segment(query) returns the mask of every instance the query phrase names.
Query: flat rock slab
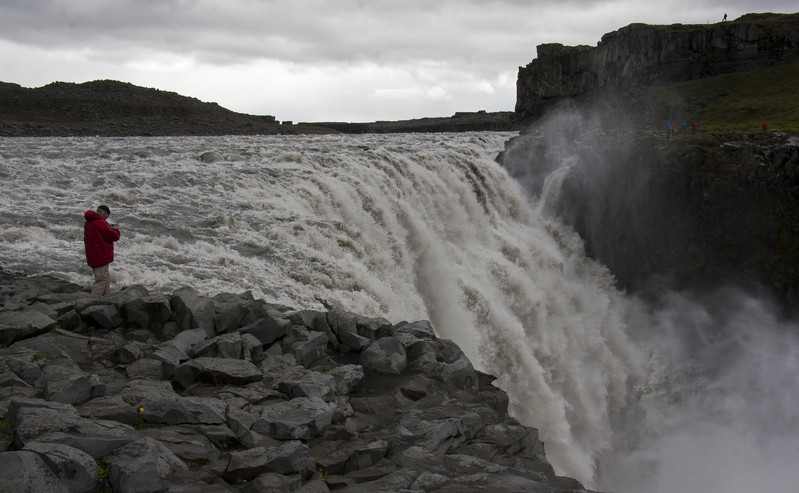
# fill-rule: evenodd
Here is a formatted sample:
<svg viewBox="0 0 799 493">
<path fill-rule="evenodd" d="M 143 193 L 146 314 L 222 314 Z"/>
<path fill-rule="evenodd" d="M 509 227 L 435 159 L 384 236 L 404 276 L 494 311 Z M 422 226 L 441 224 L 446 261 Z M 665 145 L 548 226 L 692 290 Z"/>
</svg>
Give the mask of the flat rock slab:
<svg viewBox="0 0 799 493">
<path fill-rule="evenodd" d="M 229 358 L 219 358 L 201 357 L 185 362 L 176 368 L 173 380 L 185 388 L 196 381 L 200 381 L 218 385 L 230 384 L 237 385 L 243 385 L 263 379 L 263 373 L 255 365 L 245 360 Z"/>
</svg>

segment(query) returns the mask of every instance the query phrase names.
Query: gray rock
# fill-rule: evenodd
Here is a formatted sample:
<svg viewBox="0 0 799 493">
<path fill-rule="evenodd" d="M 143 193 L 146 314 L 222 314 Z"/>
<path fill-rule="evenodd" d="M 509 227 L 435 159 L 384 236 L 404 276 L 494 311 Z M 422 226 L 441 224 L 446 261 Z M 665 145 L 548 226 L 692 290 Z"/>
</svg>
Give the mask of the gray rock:
<svg viewBox="0 0 799 493">
<path fill-rule="evenodd" d="M 246 483 L 241 490 L 244 493 L 271 493 L 294 492 L 299 488 L 302 483 L 302 476 L 299 474 L 281 474 L 270 472 L 260 474 L 260 475 L 254 479 Z"/>
<path fill-rule="evenodd" d="M 24 450 L 31 451 L 39 454 L 56 474 L 68 491 L 78 493 L 91 493 L 97 490 L 99 478 L 97 465 L 92 457 L 86 453 L 70 446 L 54 443 L 31 442 L 25 445 Z"/>
<path fill-rule="evenodd" d="M 261 362 L 264 358 L 263 344 L 254 336 L 251 334 L 241 334 L 242 348 L 242 358 L 257 364 Z"/>
<path fill-rule="evenodd" d="M 343 343 L 348 344 L 345 340 L 346 334 L 355 334 L 361 337 L 372 340 L 392 335 L 393 331 L 393 325 L 387 320 L 383 318 L 371 318 L 355 314 L 339 308 L 335 308 L 327 313 L 327 321 L 332 331 Z"/>
<path fill-rule="evenodd" d="M 248 300 L 238 299 L 234 301 L 216 301 L 215 325 L 216 333 L 221 334 L 232 332 L 242 327 L 242 323 L 248 312 L 245 306 L 248 301 L 252 301 L 252 297 Z"/>
<path fill-rule="evenodd" d="M 282 372 L 275 381 L 274 386 L 282 393 L 292 398 L 299 397 L 318 398 L 329 402 L 333 399 L 336 389 L 336 378 L 332 375 L 304 369 L 306 368 L 298 366 L 289 371 Z"/>
<path fill-rule="evenodd" d="M 121 394 L 93 399 L 77 408 L 79 415 L 86 418 L 108 420 L 114 421 L 135 427 L 141 425 L 141 420 L 135 406 L 125 401 L 122 395 Z"/>
<path fill-rule="evenodd" d="M 75 310 L 72 309 L 67 311 L 58 317 L 57 322 L 63 329 L 76 332 L 79 332 L 86 328 L 86 324 Z"/>
<path fill-rule="evenodd" d="M 276 447 L 270 448 L 256 448 L 239 452 L 233 452 L 225 476 L 230 481 L 245 481 L 253 479 L 264 473 L 272 472 L 282 474 L 290 474 L 304 471 L 306 467 L 306 460 L 308 456 L 308 447 L 298 441 L 289 441 Z"/>
<path fill-rule="evenodd" d="M 305 367 L 309 367 L 313 362 L 325 356 L 326 352 L 326 348 L 329 341 L 327 334 L 320 332 L 313 332 L 301 326 L 293 326 L 289 334 L 285 339 L 283 343 L 283 351 L 289 353 L 293 354 L 296 360 Z"/>
<path fill-rule="evenodd" d="M 418 472 L 411 470 L 393 470 L 397 467 L 385 466 L 383 462 L 372 470 L 358 471 L 350 474 L 346 477 L 353 477 L 361 483 L 335 490 L 346 493 L 381 493 L 400 492 L 417 493 L 417 490 L 409 490 L 411 485 L 418 475 Z"/>
<path fill-rule="evenodd" d="M 479 388 L 479 378 L 471 363 L 459 347 L 449 340 L 423 340 L 415 343 L 408 349 L 409 366 L 411 370 L 420 371 L 443 381 L 450 389 L 461 388 L 473 392 L 477 392 Z"/>
<path fill-rule="evenodd" d="M 170 320 L 172 313 L 169 296 L 164 295 L 152 295 L 132 299 L 127 301 L 122 305 L 121 314 L 124 320 L 136 327 L 150 331 L 155 330 L 160 330 L 166 322 Z"/>
<path fill-rule="evenodd" d="M 45 382 L 44 395 L 47 400 L 58 402 L 75 404 L 83 402 L 89 399 L 92 395 L 93 384 L 90 376 L 78 368 L 61 366 L 46 366 L 43 370 L 42 377 Z"/>
<path fill-rule="evenodd" d="M 327 317 L 327 313 L 313 310 L 300 310 L 286 314 L 287 318 L 295 325 L 303 326 L 310 330 L 325 333 L 328 337 L 328 342 L 333 348 L 337 350 L 340 342 L 328 323 Z"/>
<path fill-rule="evenodd" d="M 32 451 L 0 452 L 0 491 L 11 493 L 66 493 L 70 491 L 40 455 Z"/>
<path fill-rule="evenodd" d="M 0 370 L 0 387 L 17 386 L 25 387 L 29 387 L 30 385 L 21 379 L 14 373 L 6 368 L 7 369 Z"/>
<path fill-rule="evenodd" d="M 177 348 L 189 357 L 194 357 L 194 346 L 198 345 L 208 337 L 206 333 L 203 329 L 199 329 L 185 330 L 177 334 L 171 341 L 171 345 Z"/>
<path fill-rule="evenodd" d="M 243 334 L 250 334 L 257 338 L 264 346 L 272 343 L 288 334 L 291 324 L 288 320 L 278 317 L 266 316 L 255 320 L 239 330 Z"/>
<path fill-rule="evenodd" d="M 197 465 L 203 465 L 213 461 L 219 458 L 220 452 L 211 442 L 206 436 L 190 427 L 180 426 L 169 426 L 165 427 L 151 428 L 141 430 L 140 434 L 154 439 L 159 441 L 168 447 L 174 454 L 185 462 Z"/>
<path fill-rule="evenodd" d="M 215 308 L 213 301 L 199 296 L 194 289 L 187 287 L 178 289 L 174 292 L 170 300 L 171 307 L 177 319 L 178 324 L 182 330 L 188 330 L 198 328 L 203 329 L 208 337 L 213 337 L 216 335 L 214 326 Z"/>
<path fill-rule="evenodd" d="M 149 378 L 158 379 L 165 378 L 164 365 L 163 361 L 147 358 L 143 358 L 128 365 L 125 370 L 127 377 L 133 379 Z M 174 372 L 174 367 L 172 367 L 172 372 Z"/>
<path fill-rule="evenodd" d="M 70 405 L 33 399 L 12 399 L 6 414 L 6 421 L 13 427 L 15 445 L 21 447 L 30 442 L 34 441 L 60 443 L 77 448 L 96 458 L 101 457 L 117 447 L 131 441 L 134 429 L 129 426 L 111 421 L 88 419 L 79 416 L 74 407 Z"/>
<path fill-rule="evenodd" d="M 139 407 L 143 421 L 149 423 L 157 423 L 170 425 L 187 424 L 217 424 L 226 423 L 224 402 L 213 398 L 191 397 L 180 397 L 176 400 L 142 400 Z"/>
<path fill-rule="evenodd" d="M 42 372 L 40 365 L 38 364 L 41 360 L 43 355 L 32 351 L 21 351 L 13 356 L 7 351 L 2 354 L 0 361 L 0 368 L 5 375 L 4 379 L 9 382 L 3 385 L 16 385 L 21 383 L 21 385 L 34 385 L 41 376 Z"/>
<path fill-rule="evenodd" d="M 243 359 L 243 348 L 242 335 L 237 332 L 232 333 L 228 333 L 197 343 L 193 349 L 195 357 L 209 357 L 232 358 Z M 258 342 L 257 346 L 260 346 L 260 342 Z"/>
<path fill-rule="evenodd" d="M 153 345 L 141 342 L 131 342 L 119 348 L 117 352 L 117 358 L 121 364 L 129 364 L 134 362 L 151 354 L 154 349 Z"/>
<path fill-rule="evenodd" d="M 18 340 L 34 336 L 45 332 L 55 327 L 56 322 L 51 318 L 37 311 L 25 311 L 23 312 L 0 312 L 0 343 L 7 346 Z"/>
<path fill-rule="evenodd" d="M 109 304 L 103 304 L 101 305 L 91 305 L 78 312 L 84 321 L 88 324 L 92 326 L 104 329 L 109 330 L 120 325 L 122 320 L 118 310 L 116 306 Z"/>
<path fill-rule="evenodd" d="M 157 360 L 163 363 L 162 367 L 165 377 L 171 378 L 176 368 L 182 363 L 189 360 L 190 358 L 183 350 L 171 341 L 168 341 L 158 346 L 150 355 L 149 357 Z"/>
<path fill-rule="evenodd" d="M 231 384 L 242 385 L 263 379 L 263 374 L 256 366 L 249 362 L 241 359 L 200 357 L 186 362 L 175 369 L 173 381 L 186 388 L 195 381 L 207 382 L 217 385 Z"/>
<path fill-rule="evenodd" d="M 394 326 L 394 330 L 395 334 L 403 333 L 412 335 L 418 339 L 435 339 L 436 337 L 434 330 L 430 321 L 422 320 L 423 321 L 409 322 L 400 322 Z"/>
<path fill-rule="evenodd" d="M 394 374 L 400 374 L 408 367 L 408 357 L 401 341 L 395 337 L 387 337 L 375 341 L 362 351 L 360 358 L 360 362 L 366 371 L 374 371 L 379 373 Z"/>
<path fill-rule="evenodd" d="M 333 368 L 329 373 L 335 380 L 335 393 L 338 395 L 347 395 L 354 391 L 362 381 L 364 376 L 363 367 L 360 365 L 353 365 L 352 364 Z"/>
<path fill-rule="evenodd" d="M 114 492 L 125 493 L 146 493 L 166 490 L 168 486 L 167 477 L 178 471 L 184 471 L 188 469 L 185 463 L 178 458 L 172 451 L 158 440 L 147 437 L 132 442 L 116 450 L 104 459 L 109 468 L 109 478 Z"/>
<path fill-rule="evenodd" d="M 288 401 L 265 406 L 260 416 L 251 426 L 252 430 L 280 440 L 293 440 L 297 439 L 308 440 L 318 435 L 327 426 L 331 424 L 335 412 L 322 399 L 296 398 Z"/>
</svg>

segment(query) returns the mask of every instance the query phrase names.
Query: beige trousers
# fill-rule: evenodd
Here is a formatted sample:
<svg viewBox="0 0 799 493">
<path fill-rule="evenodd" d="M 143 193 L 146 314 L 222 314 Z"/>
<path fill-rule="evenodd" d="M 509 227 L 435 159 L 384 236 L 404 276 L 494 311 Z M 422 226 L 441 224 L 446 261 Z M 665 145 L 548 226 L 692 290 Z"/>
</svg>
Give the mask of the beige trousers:
<svg viewBox="0 0 799 493">
<path fill-rule="evenodd" d="M 93 286 L 90 296 L 92 298 L 98 298 L 109 293 L 110 289 L 110 281 L 109 266 L 107 263 L 106 265 L 94 268 L 93 271 L 95 280 Z"/>
</svg>

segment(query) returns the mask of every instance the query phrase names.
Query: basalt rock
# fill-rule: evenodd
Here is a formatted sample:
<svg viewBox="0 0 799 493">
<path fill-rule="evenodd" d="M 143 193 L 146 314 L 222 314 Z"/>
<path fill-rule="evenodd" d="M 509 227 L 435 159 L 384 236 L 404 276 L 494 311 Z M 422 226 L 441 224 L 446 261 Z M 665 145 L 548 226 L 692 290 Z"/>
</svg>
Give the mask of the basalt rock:
<svg viewBox="0 0 799 493">
<path fill-rule="evenodd" d="M 713 137 L 682 133 L 668 142 L 660 133 L 648 130 L 605 132 L 599 129 L 590 138 L 570 143 L 570 167 L 563 169 L 558 194 L 550 194 L 548 206 L 579 234 L 585 244 L 586 253 L 609 267 L 621 287 L 638 293 L 654 284 L 689 289 L 734 285 L 760 285 L 795 310 L 799 289 L 799 139 L 794 135 L 773 132 L 731 133 Z M 544 180 L 564 160 L 545 132 L 533 132 L 509 141 L 502 163 L 512 176 L 517 177 L 531 194 L 539 198 L 544 190 Z"/>
<path fill-rule="evenodd" d="M 627 94 L 640 88 L 710 77 L 735 72 L 743 72 L 782 63 L 799 60 L 799 14 L 748 14 L 734 21 L 702 25 L 687 25 L 677 24 L 666 26 L 634 24 L 604 35 L 596 46 L 564 46 L 560 44 L 546 44 L 537 46 L 537 58 L 518 70 L 516 113 L 522 119 L 541 115 L 543 110 L 559 100 L 601 90 Z"/>
<path fill-rule="evenodd" d="M 76 287 L 69 299 L 46 295 L 64 289 L 64 282 L 45 277 L 17 277 L 1 272 L 0 307 L 13 335 L 0 353 L 0 410 L 4 448 L 0 452 L 0 490 L 149 492 L 154 491 L 230 492 L 243 491 L 456 491 L 585 491 L 577 482 L 556 476 L 545 455 L 536 430 L 520 424 L 507 414 L 507 395 L 490 384 L 494 377 L 477 372 L 455 344 L 437 338 L 429 321 L 393 324 L 384 319 L 363 317 L 338 308 L 326 313 L 272 305 L 245 295 L 221 295 L 211 298 L 184 287 L 171 295 L 151 293 L 139 286 L 91 301 L 87 292 Z M 31 332 L 19 329 L 40 300 L 56 305 L 61 313 L 71 313 L 70 330 L 45 324 Z M 98 318 L 101 312 L 118 314 Z"/>
</svg>

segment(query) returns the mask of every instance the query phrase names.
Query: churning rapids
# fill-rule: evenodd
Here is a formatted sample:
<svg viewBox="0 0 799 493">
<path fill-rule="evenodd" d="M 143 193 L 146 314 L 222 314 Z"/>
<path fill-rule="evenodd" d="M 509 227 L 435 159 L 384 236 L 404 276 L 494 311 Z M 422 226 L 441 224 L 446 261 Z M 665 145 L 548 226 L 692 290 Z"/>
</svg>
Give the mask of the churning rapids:
<svg viewBox="0 0 799 493">
<path fill-rule="evenodd" d="M 385 317 L 392 321 L 431 319 L 439 336 L 455 340 L 480 370 L 499 376 L 499 385 L 510 394 L 512 413 L 525 424 L 539 428 L 549 458 L 559 474 L 575 477 L 592 487 L 618 491 L 748 491 L 795 486 L 799 477 L 799 412 L 797 324 L 775 316 L 768 302 L 732 289 L 688 296 L 670 292 L 655 306 L 618 291 L 607 268 L 585 257 L 580 237 L 547 214 L 543 203 L 527 194 L 494 160 L 512 134 L 500 133 L 406 135 L 125 138 L 0 138 L 0 265 L 7 271 L 50 274 L 89 286 L 91 278 L 82 247 L 83 211 L 107 203 L 122 232 L 112 270 L 112 289 L 137 283 L 163 293 L 188 284 L 204 294 L 250 290 L 257 296 L 297 308 L 322 309 L 333 302 L 359 314 Z"/>
</svg>

